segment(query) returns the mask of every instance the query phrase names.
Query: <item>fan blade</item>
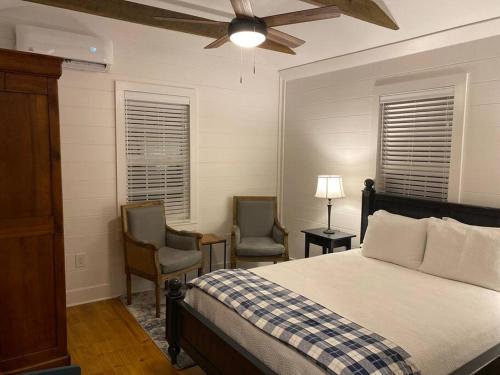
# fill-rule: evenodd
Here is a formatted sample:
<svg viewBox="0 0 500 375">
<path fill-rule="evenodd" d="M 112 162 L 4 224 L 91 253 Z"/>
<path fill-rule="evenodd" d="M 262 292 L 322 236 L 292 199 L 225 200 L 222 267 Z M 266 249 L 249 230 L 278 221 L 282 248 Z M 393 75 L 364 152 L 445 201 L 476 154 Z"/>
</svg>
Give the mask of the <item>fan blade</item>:
<svg viewBox="0 0 500 375">
<path fill-rule="evenodd" d="M 248 18 L 254 18 L 255 16 L 252 9 L 252 5 L 250 0 L 231 0 L 231 3 L 235 13 L 237 17 Z"/>
<path fill-rule="evenodd" d="M 285 45 L 267 39 L 265 42 L 258 46 L 258 48 L 260 48 L 270 50 L 287 54 L 295 55 L 296 53 L 291 49 Z"/>
<path fill-rule="evenodd" d="M 270 16 L 262 18 L 265 22 L 268 27 L 273 27 L 292 24 L 322 20 L 340 17 L 341 13 L 339 8 L 336 6 L 327 6 L 325 7 L 308 9 L 306 10 L 282 14 Z"/>
<path fill-rule="evenodd" d="M 215 25 L 219 25 L 223 24 L 227 26 L 228 24 L 227 22 L 223 22 L 219 21 L 204 19 L 191 19 L 172 17 L 153 17 L 157 20 L 162 21 L 177 22 L 181 22 L 195 24 L 204 24 Z"/>
<path fill-rule="evenodd" d="M 381 7 L 371 0 L 301 0 L 301 1 L 318 6 L 331 6 L 333 5 L 338 6 L 342 13 L 349 16 L 371 23 L 395 30 L 399 30 L 399 26 L 395 22 Z"/>
<path fill-rule="evenodd" d="M 216 39 L 221 37 L 227 34 L 227 24 L 210 24 L 173 21 L 159 20 L 155 18 L 159 17 L 181 19 L 210 21 L 210 20 L 160 8 L 141 4 L 124 0 L 108 0 L 104 1 L 100 0 L 25 0 L 31 2 L 104 17 L 170 30 L 208 37 Z"/>
<path fill-rule="evenodd" d="M 217 48 L 223 45 L 227 42 L 229 41 L 229 36 L 227 35 L 224 36 L 216 40 L 205 47 L 205 49 L 210 49 Z"/>
<path fill-rule="evenodd" d="M 294 48 L 298 47 L 304 44 L 306 42 L 303 40 L 295 37 L 289 34 L 285 33 L 281 31 L 270 28 L 268 28 L 267 32 L 268 30 L 267 38 L 272 41 L 281 44 L 288 46 L 286 47 Z"/>
</svg>

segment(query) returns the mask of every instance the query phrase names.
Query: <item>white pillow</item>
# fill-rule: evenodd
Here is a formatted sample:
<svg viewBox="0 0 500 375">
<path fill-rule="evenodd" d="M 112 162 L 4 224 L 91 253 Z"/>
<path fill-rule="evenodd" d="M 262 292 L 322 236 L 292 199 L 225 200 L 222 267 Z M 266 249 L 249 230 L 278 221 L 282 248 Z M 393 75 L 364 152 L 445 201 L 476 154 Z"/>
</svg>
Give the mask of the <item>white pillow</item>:
<svg viewBox="0 0 500 375">
<path fill-rule="evenodd" d="M 393 216 L 405 218 L 415 220 L 420 220 L 401 215 L 391 213 L 385 210 L 378 210 L 374 212 L 373 216 L 388 215 L 393 215 Z M 430 220 L 430 219 L 434 220 L 438 220 L 440 221 L 445 220 L 449 220 L 454 221 L 458 223 L 462 224 L 462 223 L 459 222 L 454 219 L 447 217 L 446 217 L 442 219 L 435 217 L 427 217 L 429 218 L 419 219 L 422 220 Z M 465 224 L 463 224 L 463 225 L 467 225 Z"/>
<path fill-rule="evenodd" d="M 492 230 L 496 232 L 500 233 L 500 228 L 496 227 L 487 227 L 471 225 L 464 223 L 461 222 L 453 218 L 449 217 L 443 217 L 443 220 L 449 223 L 465 227 L 466 228 L 472 228 L 483 229 Z"/>
<path fill-rule="evenodd" d="M 448 222 L 442 222 L 431 220 L 428 227 L 427 243 L 424 260 L 419 270 L 423 272 L 495 290 L 500 292 L 500 231 L 465 225 L 458 225 Z"/>
<path fill-rule="evenodd" d="M 428 223 L 427 236 L 427 240 L 424 258 L 422 263 L 419 268 L 420 271 L 442 277 L 447 278 L 454 278 L 458 271 L 458 260 L 460 257 L 466 237 L 467 229 L 461 226 L 452 225 L 444 221 L 434 219 L 430 219 Z"/>
<path fill-rule="evenodd" d="M 396 214 L 391 213 L 385 210 L 378 210 L 374 212 L 373 216 L 385 216 L 390 215 L 402 218 L 408 218 L 408 217 Z"/>
<path fill-rule="evenodd" d="M 384 211 L 377 211 L 374 215 L 369 217 L 369 222 L 363 243 L 362 254 L 367 257 L 373 258 L 389 262 L 413 269 L 417 269 L 420 265 L 423 259 L 426 241 L 427 219 L 421 219 L 419 220 L 403 216 L 388 213 Z"/>
</svg>

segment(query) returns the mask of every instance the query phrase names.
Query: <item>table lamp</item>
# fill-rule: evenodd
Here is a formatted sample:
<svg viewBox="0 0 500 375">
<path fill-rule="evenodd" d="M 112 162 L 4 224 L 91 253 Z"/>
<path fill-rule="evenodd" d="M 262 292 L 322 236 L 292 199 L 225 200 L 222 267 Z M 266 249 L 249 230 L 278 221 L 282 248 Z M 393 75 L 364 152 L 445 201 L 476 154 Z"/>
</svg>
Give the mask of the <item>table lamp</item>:
<svg viewBox="0 0 500 375">
<path fill-rule="evenodd" d="M 341 198 L 345 197 L 342 181 L 342 177 L 338 175 L 318 175 L 317 188 L 315 197 L 320 198 L 326 198 L 328 201 L 328 228 L 323 233 L 329 234 L 333 234 L 336 232 L 331 229 L 331 216 L 332 200 Z"/>
</svg>

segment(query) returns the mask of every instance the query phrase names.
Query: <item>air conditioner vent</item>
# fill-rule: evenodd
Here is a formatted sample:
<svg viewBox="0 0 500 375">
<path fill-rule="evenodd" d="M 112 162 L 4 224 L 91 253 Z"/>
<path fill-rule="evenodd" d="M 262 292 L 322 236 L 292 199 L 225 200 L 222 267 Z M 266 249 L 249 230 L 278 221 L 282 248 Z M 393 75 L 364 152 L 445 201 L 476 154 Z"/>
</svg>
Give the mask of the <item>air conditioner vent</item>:
<svg viewBox="0 0 500 375">
<path fill-rule="evenodd" d="M 104 40 L 93 36 L 77 34 L 64 31 L 50 29 L 24 25 L 16 25 L 16 49 L 22 51 L 31 52 L 61 57 L 65 59 L 63 66 L 67 68 L 95 72 L 108 72 L 113 62 L 113 43 L 109 40 Z"/>
<path fill-rule="evenodd" d="M 79 60 L 71 59 L 64 59 L 63 68 L 85 71 L 96 72 L 105 72 L 109 71 L 110 64 L 97 63 Z"/>
</svg>

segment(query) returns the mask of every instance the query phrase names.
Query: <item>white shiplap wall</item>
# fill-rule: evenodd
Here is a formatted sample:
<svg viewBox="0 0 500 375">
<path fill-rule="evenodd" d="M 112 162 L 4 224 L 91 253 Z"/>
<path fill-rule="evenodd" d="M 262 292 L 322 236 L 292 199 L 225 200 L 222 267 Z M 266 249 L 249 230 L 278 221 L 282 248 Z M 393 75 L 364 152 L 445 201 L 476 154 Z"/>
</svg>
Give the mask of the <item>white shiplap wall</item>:
<svg viewBox="0 0 500 375">
<path fill-rule="evenodd" d="M 239 84 L 240 70 L 240 52 L 229 46 L 222 50 L 208 51 L 202 49 L 210 40 L 147 27 L 38 6 L 27 6 L 0 14 L 0 48 L 14 48 L 13 24 L 25 23 L 97 35 L 114 40 L 115 62 L 111 73 L 103 74 L 65 70 L 59 82 L 65 234 L 67 304 L 75 304 L 118 295 L 125 289 L 119 218 L 117 218 L 114 81 L 120 80 L 191 86 L 196 88 L 198 96 L 198 220 L 194 229 L 225 235 L 230 231 L 232 195 L 276 195 L 279 80 L 277 70 L 258 56 L 256 77 L 250 76 L 251 66 L 245 66 L 246 77 L 243 85 Z M 82 269 L 75 269 L 75 253 L 87 253 L 87 266 Z M 222 248 L 214 251 L 215 263 L 222 263 Z M 136 286 L 144 288 L 150 285 L 138 282 Z M 247 63 L 252 61 L 251 56 L 247 56 Z"/>
<path fill-rule="evenodd" d="M 440 71 L 447 72 L 469 72 L 470 78 L 465 136 L 462 190 L 463 203 L 500 207 L 500 36 L 464 44 L 343 70 L 286 82 L 285 145 L 283 183 L 284 189 L 284 223 L 290 231 L 291 254 L 295 257 L 303 257 L 303 237 L 301 229 L 326 225 L 326 202 L 313 197 L 317 174 L 339 174 L 343 176 L 347 198 L 334 203 L 333 224 L 340 229 L 359 234 L 360 220 L 360 193 L 365 177 L 375 177 L 376 159 L 377 122 L 373 120 L 373 90 L 377 80 L 393 77 Z"/>
</svg>

